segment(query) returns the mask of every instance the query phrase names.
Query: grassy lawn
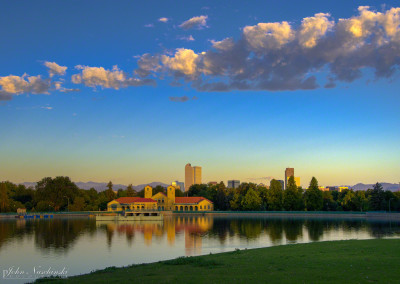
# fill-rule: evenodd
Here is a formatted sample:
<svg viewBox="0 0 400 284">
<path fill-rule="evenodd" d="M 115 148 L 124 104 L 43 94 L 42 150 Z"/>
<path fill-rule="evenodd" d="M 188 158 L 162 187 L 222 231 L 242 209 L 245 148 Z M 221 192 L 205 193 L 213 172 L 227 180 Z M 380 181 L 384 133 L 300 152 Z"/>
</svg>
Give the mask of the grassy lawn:
<svg viewBox="0 0 400 284">
<path fill-rule="evenodd" d="M 54 282 L 81 283 L 250 283 L 400 283 L 400 239 L 378 239 L 374 240 L 357 240 L 288 245 L 267 248 L 246 250 L 195 257 L 188 257 L 149 264 L 135 265 L 123 268 L 109 268 L 89 274 L 69 278 L 65 280 L 58 280 Z"/>
</svg>

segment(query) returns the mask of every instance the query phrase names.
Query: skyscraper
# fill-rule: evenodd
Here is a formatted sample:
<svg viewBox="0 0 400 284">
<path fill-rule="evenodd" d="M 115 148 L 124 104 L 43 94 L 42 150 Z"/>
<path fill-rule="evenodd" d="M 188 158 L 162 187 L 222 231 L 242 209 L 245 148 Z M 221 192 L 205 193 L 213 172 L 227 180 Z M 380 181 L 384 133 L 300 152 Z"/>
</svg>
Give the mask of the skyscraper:
<svg viewBox="0 0 400 284">
<path fill-rule="evenodd" d="M 285 185 L 284 189 L 288 188 L 287 187 L 288 179 L 292 176 L 294 176 L 294 168 L 286 168 L 285 173 L 285 178 L 284 183 L 285 181 Z"/>
<path fill-rule="evenodd" d="M 189 190 L 190 186 L 194 184 L 201 184 L 202 182 L 202 168 L 198 166 L 194 166 L 193 168 L 189 162 L 185 167 L 185 192 Z"/>
<path fill-rule="evenodd" d="M 199 166 L 195 166 L 193 167 L 194 171 L 194 184 L 201 184 L 202 182 L 202 168 Z"/>
<path fill-rule="evenodd" d="M 187 163 L 185 167 L 185 192 L 189 190 L 190 186 L 194 184 L 194 170 L 190 163 Z"/>
</svg>

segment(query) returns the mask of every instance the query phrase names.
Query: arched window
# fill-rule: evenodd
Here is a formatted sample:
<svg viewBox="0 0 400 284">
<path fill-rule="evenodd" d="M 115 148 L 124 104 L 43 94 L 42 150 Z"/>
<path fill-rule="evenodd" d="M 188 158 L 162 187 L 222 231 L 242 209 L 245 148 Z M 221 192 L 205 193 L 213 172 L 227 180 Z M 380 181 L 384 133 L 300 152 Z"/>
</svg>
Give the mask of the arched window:
<svg viewBox="0 0 400 284">
<path fill-rule="evenodd" d="M 198 211 L 198 206 L 195 206 L 195 211 Z"/>
<path fill-rule="evenodd" d="M 193 211 L 193 206 L 190 206 L 190 211 Z"/>
</svg>

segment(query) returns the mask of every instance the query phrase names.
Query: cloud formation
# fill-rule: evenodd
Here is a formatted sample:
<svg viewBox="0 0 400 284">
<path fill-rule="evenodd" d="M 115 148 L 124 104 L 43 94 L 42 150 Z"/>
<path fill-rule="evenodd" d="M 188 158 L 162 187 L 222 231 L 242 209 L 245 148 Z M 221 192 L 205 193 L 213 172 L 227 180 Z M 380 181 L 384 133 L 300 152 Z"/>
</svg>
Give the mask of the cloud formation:
<svg viewBox="0 0 400 284">
<path fill-rule="evenodd" d="M 207 26 L 207 22 L 208 16 L 204 15 L 200 15 L 202 16 L 197 16 L 190 19 L 182 23 L 179 27 L 185 30 L 188 30 L 194 28 L 201 29 Z"/>
<path fill-rule="evenodd" d="M 131 86 L 155 85 L 155 81 L 151 79 L 142 79 L 131 77 L 125 72 L 119 69 L 117 65 L 113 66 L 112 70 L 108 70 L 101 67 L 92 67 L 79 65 L 74 68 L 81 70 L 81 73 L 73 75 L 71 78 L 72 82 L 76 84 L 83 84 L 87 86 L 95 88 L 96 87 L 109 88 L 118 89 L 123 88 Z"/>
<path fill-rule="evenodd" d="M 50 79 L 43 79 L 40 75 L 36 76 L 30 76 L 25 74 L 22 76 L 18 76 L 12 75 L 0 77 L 0 100 L 11 100 L 13 95 L 19 95 L 24 93 L 37 94 L 49 94 L 49 90 L 51 86 L 51 82 Z"/>
<path fill-rule="evenodd" d="M 111 69 L 79 65 L 75 67 L 78 71 L 71 78 L 72 83 L 93 87 L 119 89 L 131 86 L 156 85 L 154 78 L 163 79 L 172 77 L 172 85 L 190 84 L 194 88 L 200 91 L 263 90 L 273 91 L 288 90 L 309 90 L 321 87 L 334 88 L 340 82 L 352 82 L 362 76 L 365 69 L 374 72 L 376 78 L 390 78 L 398 70 L 400 63 L 400 8 L 392 8 L 379 13 L 366 6 L 359 6 L 357 15 L 344 19 L 334 20 L 329 13 L 317 13 L 296 23 L 285 21 L 268 23 L 262 22 L 244 27 L 238 38 L 229 37 L 219 40 L 210 40 L 210 49 L 200 52 L 183 47 L 157 54 L 146 53 L 138 57 L 137 67 L 132 74 L 122 70 L 115 66 Z M 12 75 L 0 77 L 0 100 L 11 100 L 13 96 L 25 93 L 38 94 L 48 94 L 53 90 L 61 92 L 77 92 L 78 88 L 63 88 L 64 79 L 60 78 L 53 83 L 53 76 L 64 76 L 68 67 L 47 61 L 43 64 L 48 68 L 49 78 L 44 78 L 40 75 L 30 76 L 26 74 L 19 76 Z M 186 30 L 195 28 L 200 29 L 206 27 L 208 16 L 201 15 L 190 19 L 182 23 L 179 27 Z M 170 97 L 171 101 L 184 101 L 185 97 Z M 160 22 L 168 22 L 168 18 L 159 18 Z M 194 37 L 190 36 L 182 39 L 192 41 Z"/>
<path fill-rule="evenodd" d="M 172 54 L 165 54 L 160 56 L 161 70 L 174 78 L 174 82 L 184 80 L 200 91 L 261 90 L 277 91 L 282 90 L 306 90 L 319 88 L 321 84 L 327 88 L 335 87 L 338 82 L 351 82 L 362 76 L 364 70 L 372 70 L 377 78 L 392 76 L 399 66 L 400 62 L 400 8 L 392 8 L 384 12 L 376 12 L 365 6 L 360 6 L 358 15 L 346 19 L 340 19 L 335 22 L 328 13 L 318 13 L 313 16 L 304 18 L 298 26 L 286 21 L 270 23 L 259 23 L 255 25 L 244 27 L 240 38 L 236 40 L 229 37 L 220 41 L 211 41 L 212 47 L 204 52 L 196 52 L 190 49 L 179 48 Z M 193 27 L 190 23 L 200 21 L 191 19 L 180 25 L 188 28 Z M 321 77 L 325 76 L 325 81 L 321 79 L 317 80 L 316 73 Z"/>
<path fill-rule="evenodd" d="M 176 52 L 173 57 L 165 55 L 161 56 L 161 61 L 165 67 L 174 72 L 176 76 L 180 76 L 181 74 L 184 76 L 196 76 L 197 70 L 197 63 L 196 63 L 198 56 L 193 50 L 189 49 L 179 48 Z"/>
<path fill-rule="evenodd" d="M 160 22 L 166 23 L 170 20 L 168 18 L 164 17 L 160 18 L 157 20 Z"/>
<path fill-rule="evenodd" d="M 54 62 L 48 62 L 47 60 L 44 64 L 49 70 L 49 76 L 52 77 L 55 75 L 65 75 L 67 68 L 66 66 L 61 66 Z"/>
</svg>

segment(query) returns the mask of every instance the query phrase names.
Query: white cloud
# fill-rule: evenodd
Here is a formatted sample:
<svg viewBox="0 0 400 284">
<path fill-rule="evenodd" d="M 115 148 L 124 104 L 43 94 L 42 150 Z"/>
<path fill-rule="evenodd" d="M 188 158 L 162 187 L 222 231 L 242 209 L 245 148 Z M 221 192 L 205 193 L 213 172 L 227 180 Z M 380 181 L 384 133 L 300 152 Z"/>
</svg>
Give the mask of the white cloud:
<svg viewBox="0 0 400 284">
<path fill-rule="evenodd" d="M 170 70 L 184 74 L 184 75 L 193 76 L 197 73 L 197 68 L 196 60 L 198 56 L 193 50 L 189 49 L 180 48 L 176 50 L 175 56 L 171 57 L 164 55 L 161 58 L 162 63 Z"/>
<path fill-rule="evenodd" d="M 118 89 L 131 86 L 154 85 L 154 80 L 148 79 L 140 79 L 131 77 L 125 72 L 119 69 L 118 66 L 113 66 L 112 70 L 108 70 L 102 67 L 93 67 L 77 65 L 76 68 L 82 70 L 80 74 L 76 74 L 71 77 L 72 82 L 76 84 L 83 84 L 90 87 L 97 87 Z"/>
<path fill-rule="evenodd" d="M 201 29 L 207 26 L 207 22 L 208 16 L 204 15 L 200 15 L 202 16 L 197 16 L 190 19 L 182 23 L 179 27 L 186 30 L 194 28 Z"/>
<path fill-rule="evenodd" d="M 285 21 L 280 23 L 259 23 L 253 26 L 246 26 L 243 30 L 243 34 L 244 38 L 252 49 L 257 52 L 265 52 L 269 50 L 276 49 L 280 48 L 289 42 L 294 39 L 294 33 L 289 23 Z"/>
<path fill-rule="evenodd" d="M 10 100 L 12 97 L 12 95 L 19 95 L 24 93 L 39 94 L 49 94 L 49 90 L 51 86 L 50 79 L 42 79 L 41 75 L 35 76 L 29 76 L 25 73 L 23 76 L 19 76 L 11 75 L 3 77 L 0 77 L 0 88 L 1 86 L 0 95 L 0 100 Z"/>
<path fill-rule="evenodd" d="M 300 45 L 306 48 L 311 48 L 316 46 L 318 39 L 325 35 L 327 31 L 331 29 L 334 25 L 334 21 L 329 21 L 330 14 L 324 13 L 319 13 L 312 17 L 308 17 L 303 19 L 302 23 L 300 28 L 298 37 Z"/>
<path fill-rule="evenodd" d="M 61 66 L 54 62 L 50 62 L 46 61 L 44 64 L 48 69 L 49 67 L 49 73 L 50 77 L 53 77 L 55 75 L 65 75 L 67 68 L 66 66 Z"/>
<path fill-rule="evenodd" d="M 400 64 L 400 8 L 392 8 L 384 12 L 371 11 L 369 7 L 360 6 L 358 15 L 345 19 L 340 19 L 336 24 L 327 13 L 318 13 L 313 16 L 304 18 L 298 28 L 294 28 L 286 21 L 275 23 L 259 23 L 254 26 L 245 26 L 240 39 L 227 38 L 221 41 L 211 41 L 213 47 L 205 52 L 198 53 L 190 49 L 180 48 L 173 54 L 160 55 L 163 68 L 159 69 L 173 76 L 173 85 L 181 85 L 180 79 L 190 83 L 196 89 L 202 91 L 259 90 L 283 90 L 314 89 L 319 87 L 320 83 L 327 88 L 332 88 L 336 86 L 338 81 L 351 82 L 360 77 L 366 68 L 375 71 L 376 78 L 390 77 L 397 71 Z M 317 79 L 317 74 L 326 74 L 325 80 Z"/>
</svg>

